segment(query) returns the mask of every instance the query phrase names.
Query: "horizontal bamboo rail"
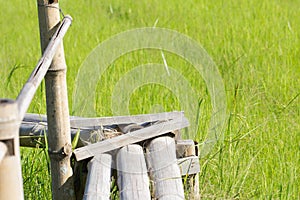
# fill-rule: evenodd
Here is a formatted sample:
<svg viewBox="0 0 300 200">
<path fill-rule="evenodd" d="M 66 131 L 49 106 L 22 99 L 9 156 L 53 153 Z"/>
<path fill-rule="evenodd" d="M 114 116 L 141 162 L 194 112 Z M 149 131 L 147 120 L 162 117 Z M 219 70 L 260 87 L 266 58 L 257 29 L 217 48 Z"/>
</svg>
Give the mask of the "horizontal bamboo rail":
<svg viewBox="0 0 300 200">
<path fill-rule="evenodd" d="M 115 116 L 111 117 L 91 118 L 87 118 L 75 117 L 71 118 L 70 122 L 71 126 L 72 127 L 77 128 L 75 127 L 80 127 L 93 126 L 93 127 L 101 125 L 103 126 L 108 125 L 119 124 L 128 124 L 133 123 L 142 124 L 147 122 L 151 122 L 175 119 L 180 119 L 184 118 L 184 113 L 181 111 L 175 111 L 173 112 L 168 112 L 153 114 L 146 114 L 127 116 Z"/>
<path fill-rule="evenodd" d="M 70 116 L 70 126 L 73 128 L 92 127 L 96 127 L 116 124 L 120 125 L 121 124 L 129 124 L 134 123 L 141 124 L 149 122 L 163 121 L 165 120 L 180 119 L 184 117 L 184 112 L 182 111 L 175 111 L 171 112 L 167 112 L 152 114 L 142 114 L 138 115 L 122 116 L 103 117 L 93 118 L 87 118 L 75 116 Z M 47 122 L 47 116 L 42 114 L 26 113 L 24 118 L 23 121 L 26 122 Z"/>
<path fill-rule="evenodd" d="M 126 116 L 103 117 L 97 118 L 85 118 L 74 116 L 70 116 L 70 129 L 72 140 L 79 131 L 80 133 L 80 138 L 78 142 L 77 147 L 82 147 L 92 143 L 91 136 L 95 131 L 100 132 L 104 129 L 108 128 L 112 129 L 116 127 L 120 128 L 122 132 L 128 132 L 124 129 L 133 128 L 125 125 L 134 123 L 138 123 L 138 125 L 149 124 L 147 123 L 153 122 L 177 119 L 182 119 L 183 121 L 187 121 L 182 111 L 180 112 L 177 111 L 173 112 L 169 112 L 153 114 L 149 114 Z M 34 114 L 30 113 L 25 115 L 20 128 L 20 142 L 21 146 L 30 147 L 36 147 L 37 143 L 36 141 L 44 143 L 44 133 L 48 133 L 47 116 L 39 114 Z M 114 135 L 119 133 L 112 132 L 110 135 L 108 133 L 109 138 L 113 137 Z M 131 132 L 137 129 L 131 129 Z"/>
<path fill-rule="evenodd" d="M 138 130 L 134 131 L 109 139 L 93 144 L 83 147 L 74 150 L 74 153 L 78 161 L 106 152 L 125 146 L 131 144 L 155 137 L 160 135 L 187 127 L 189 124 L 188 120 L 184 116 L 183 118 L 171 120 L 166 122 L 154 124 L 154 125 Z"/>
</svg>

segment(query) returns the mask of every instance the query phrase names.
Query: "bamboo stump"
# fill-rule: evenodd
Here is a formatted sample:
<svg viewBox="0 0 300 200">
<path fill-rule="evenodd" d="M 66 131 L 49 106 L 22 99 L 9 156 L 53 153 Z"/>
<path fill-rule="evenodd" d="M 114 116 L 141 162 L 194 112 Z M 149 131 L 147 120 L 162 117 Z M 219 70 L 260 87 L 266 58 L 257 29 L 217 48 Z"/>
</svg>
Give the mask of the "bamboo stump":
<svg viewBox="0 0 300 200">
<path fill-rule="evenodd" d="M 86 185 L 84 194 L 83 199 L 86 200 L 109 200 L 110 196 L 110 189 L 111 171 L 111 167 L 112 159 L 111 155 L 107 154 L 100 154 L 100 155 L 93 158 L 88 164 L 88 172 Z"/>
<path fill-rule="evenodd" d="M 148 177 L 146 164 L 142 147 L 138 145 L 129 145 L 120 149 L 116 157 L 118 176 L 118 185 L 120 193 L 120 199 L 125 200 L 139 199 L 146 200 L 150 200 L 149 180 Z"/>
<path fill-rule="evenodd" d="M 184 199 L 184 193 L 181 175 L 180 170 L 177 164 L 176 154 L 175 143 L 174 139 L 170 137 L 160 137 L 155 139 L 150 142 L 147 148 L 147 152 L 146 156 L 148 167 L 153 184 L 154 194 L 155 198 L 161 200 L 178 200 Z"/>
</svg>

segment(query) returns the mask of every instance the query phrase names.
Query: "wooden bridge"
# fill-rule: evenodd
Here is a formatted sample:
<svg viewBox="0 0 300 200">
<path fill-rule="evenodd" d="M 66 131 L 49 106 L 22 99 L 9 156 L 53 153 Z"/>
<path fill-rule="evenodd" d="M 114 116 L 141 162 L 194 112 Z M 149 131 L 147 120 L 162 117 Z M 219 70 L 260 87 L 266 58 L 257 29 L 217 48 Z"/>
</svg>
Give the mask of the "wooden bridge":
<svg viewBox="0 0 300 200">
<path fill-rule="evenodd" d="M 77 199 L 93 199 L 96 197 L 99 199 L 109 199 L 111 195 L 111 189 L 112 181 L 116 180 L 121 199 L 137 199 L 146 198 L 148 199 L 161 197 L 174 199 L 174 195 L 180 199 L 184 199 L 184 187 L 190 193 L 185 195 L 190 199 L 195 199 L 199 195 L 198 186 L 198 174 L 200 170 L 199 160 L 197 156 L 197 149 L 193 140 L 182 140 L 180 134 L 179 130 L 189 125 L 188 121 L 184 116 L 183 112 L 171 112 L 167 113 L 150 114 L 130 116 L 121 116 L 97 118 L 90 118 L 70 117 L 72 141 L 76 140 L 76 135 L 79 135 L 77 143 L 77 148 L 73 152 L 76 158 L 76 163 L 73 167 L 75 175 L 74 187 Z M 46 116 L 34 114 L 26 114 L 20 128 L 20 142 L 22 146 L 34 147 L 44 141 L 44 133 L 48 132 Z"/>
</svg>

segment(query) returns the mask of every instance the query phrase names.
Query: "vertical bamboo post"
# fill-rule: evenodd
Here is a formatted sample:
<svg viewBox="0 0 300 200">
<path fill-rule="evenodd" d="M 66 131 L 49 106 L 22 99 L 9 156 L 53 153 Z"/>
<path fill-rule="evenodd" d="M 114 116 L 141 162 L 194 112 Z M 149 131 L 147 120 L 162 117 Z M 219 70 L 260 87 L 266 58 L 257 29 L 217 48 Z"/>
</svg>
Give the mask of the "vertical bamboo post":
<svg viewBox="0 0 300 200">
<path fill-rule="evenodd" d="M 23 184 L 22 179 L 20 158 L 19 145 L 19 129 L 20 123 L 18 113 L 18 107 L 16 102 L 12 100 L 4 99 L 0 99 L 0 142 L 6 146 L 6 153 L 0 164 L 0 199 L 20 200 L 24 199 L 23 192 Z"/>
<path fill-rule="evenodd" d="M 198 174 L 190 175 L 189 177 L 187 186 L 190 191 L 188 198 L 192 200 L 195 200 L 200 199 L 199 182 L 199 173 L 196 173 Z M 198 155 L 197 154 L 195 143 L 194 142 L 189 146 L 187 146 L 185 154 L 185 157 L 194 156 Z"/>
<path fill-rule="evenodd" d="M 197 153 L 198 151 L 194 141 L 192 140 L 178 140 L 176 146 L 176 153 L 177 158 L 186 158 L 194 156 L 198 156 Z M 189 191 L 187 198 L 192 200 L 196 200 L 200 199 L 199 182 L 199 173 L 195 173 L 197 174 L 192 174 L 187 177 L 187 181 L 185 185 L 184 184 L 185 188 Z M 200 170 L 200 165 L 199 167 L 199 172 Z"/>
<path fill-rule="evenodd" d="M 66 65 L 64 56 L 63 43 L 57 49 L 57 50 L 50 67 L 45 77 L 47 109 L 48 133 L 48 146 L 51 165 L 52 189 L 53 199 L 58 200 L 75 199 L 72 177 L 73 172 L 70 163 L 70 158 L 72 153 L 70 128 L 67 89 L 66 82 Z M 38 6 L 38 12 L 40 32 L 41 48 L 43 53 L 47 45 L 53 34 L 56 30 L 60 22 L 60 14 L 58 0 L 37 0 Z"/>
</svg>

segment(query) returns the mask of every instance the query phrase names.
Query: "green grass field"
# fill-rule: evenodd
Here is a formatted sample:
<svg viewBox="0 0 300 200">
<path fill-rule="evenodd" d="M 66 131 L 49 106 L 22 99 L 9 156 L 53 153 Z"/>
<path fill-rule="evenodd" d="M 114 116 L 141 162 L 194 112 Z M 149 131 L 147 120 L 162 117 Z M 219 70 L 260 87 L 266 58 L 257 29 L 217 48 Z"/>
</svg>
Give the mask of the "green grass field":
<svg viewBox="0 0 300 200">
<path fill-rule="evenodd" d="M 127 1 L 116 0 L 111 3 L 107 1 L 76 1 L 62 0 L 60 4 L 64 14 L 70 14 L 74 21 L 64 40 L 65 51 L 68 68 L 67 82 L 71 107 L 75 80 L 79 67 L 87 56 L 99 43 L 120 32 L 135 28 L 155 26 L 172 29 L 189 36 L 203 46 L 216 63 L 223 79 L 226 90 L 228 109 L 228 120 L 223 141 L 219 142 L 208 156 L 200 160 L 202 170 L 200 176 L 200 190 L 202 199 L 300 199 L 300 50 L 300 0 L 270 1 L 223 0 L 211 1 L 206 0 L 146 1 Z M 1 0 L 0 29 L 0 98 L 16 98 L 40 56 L 39 36 L 36 1 Z M 106 71 L 97 87 L 97 116 L 108 116 L 112 114 L 109 106 L 114 85 L 122 76 L 136 65 L 151 62 L 163 63 L 160 52 L 151 50 L 131 53 L 120 58 Z M 41 150 L 32 150 L 22 148 L 21 153 L 25 195 L 26 199 L 50 199 L 50 179 L 45 153 Z M 157 85 L 149 85 L 137 89 L 132 95 L 130 102 L 131 114 L 152 112 L 154 105 L 160 104 L 167 111 L 180 109 L 180 103 L 167 88 Z M 205 137 L 211 110 L 210 99 L 203 81 L 195 77 L 190 65 L 185 61 L 166 51 L 165 55 L 169 65 L 181 72 L 195 89 L 199 99 L 203 100 L 199 109 L 201 114 L 199 132 L 196 139 L 201 143 Z M 28 112 L 46 113 L 44 86 L 40 86 Z"/>
</svg>

